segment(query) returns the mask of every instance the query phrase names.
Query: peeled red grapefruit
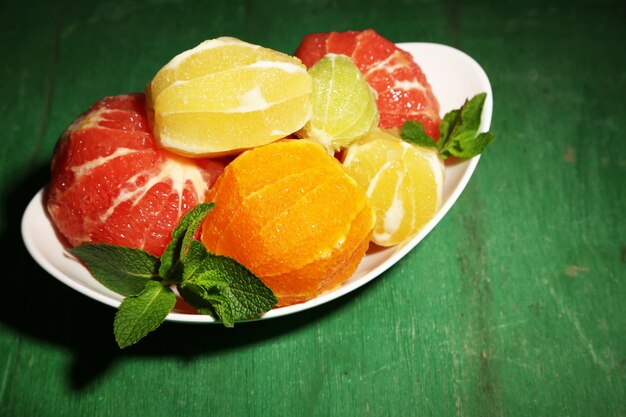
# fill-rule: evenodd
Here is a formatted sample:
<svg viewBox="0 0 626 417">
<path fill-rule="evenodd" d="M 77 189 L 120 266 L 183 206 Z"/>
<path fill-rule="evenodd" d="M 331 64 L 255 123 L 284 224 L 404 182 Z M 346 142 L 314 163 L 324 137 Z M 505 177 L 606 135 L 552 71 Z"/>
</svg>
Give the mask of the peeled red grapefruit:
<svg viewBox="0 0 626 417">
<path fill-rule="evenodd" d="M 46 206 L 53 223 L 72 247 L 87 243 L 107 243 L 141 249 L 160 257 L 171 238 L 171 232 L 185 213 L 199 202 L 203 202 L 210 187 L 223 169 L 223 163 L 213 160 L 194 160 L 181 157 L 158 147 L 149 127 L 145 110 L 143 93 L 108 97 L 97 102 L 68 127 L 57 143 L 51 163 L 51 181 L 48 189 Z"/>
<path fill-rule="evenodd" d="M 342 54 L 351 57 L 369 84 L 377 92 L 377 104 L 380 117 L 378 126 L 384 129 L 400 128 L 406 120 L 416 120 L 424 125 L 425 132 L 435 140 L 439 140 L 439 126 L 441 122 L 439 111 L 439 104 L 425 75 L 409 53 L 401 49 L 372 29 L 361 31 L 313 33 L 305 36 L 294 54 L 309 68 L 325 55 L 329 53 Z"/>
</svg>

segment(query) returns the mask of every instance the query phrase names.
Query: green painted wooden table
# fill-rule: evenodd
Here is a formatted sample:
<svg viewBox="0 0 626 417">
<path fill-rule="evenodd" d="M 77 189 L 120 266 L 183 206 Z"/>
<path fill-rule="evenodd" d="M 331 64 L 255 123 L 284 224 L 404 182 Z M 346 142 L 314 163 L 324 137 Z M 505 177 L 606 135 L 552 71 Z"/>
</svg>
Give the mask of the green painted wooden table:
<svg viewBox="0 0 626 417">
<path fill-rule="evenodd" d="M 3 266 L 0 311 L 0 415 L 5 416 L 487 416 L 626 416 L 626 410 L 626 126 L 626 53 L 626 4 L 620 1 L 557 2 L 361 1 L 105 1 L 101 2 L 6 0 L 0 4 L 0 220 Z M 60 284 L 33 261 L 22 244 L 19 225 L 26 203 L 47 181 L 50 155 L 59 133 L 81 112 L 102 96 L 142 90 L 155 71 L 174 55 L 208 38 L 228 35 L 291 53 L 306 32 L 374 28 L 393 41 L 425 41 L 447 44 L 467 52 L 481 64 L 491 79 L 495 102 L 492 129 L 499 139 L 486 151 L 471 182 L 455 206 L 429 236 L 394 267 L 364 287 L 329 304 L 293 316 L 238 325 L 232 331 L 215 325 L 167 324 L 136 346 L 120 352 L 110 331 L 115 310 Z"/>
</svg>

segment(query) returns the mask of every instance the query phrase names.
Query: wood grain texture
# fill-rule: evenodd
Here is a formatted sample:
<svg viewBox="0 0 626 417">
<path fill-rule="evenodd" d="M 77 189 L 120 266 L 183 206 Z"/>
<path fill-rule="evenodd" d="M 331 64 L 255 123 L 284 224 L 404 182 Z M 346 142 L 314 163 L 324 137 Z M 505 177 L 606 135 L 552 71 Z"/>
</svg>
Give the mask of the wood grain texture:
<svg viewBox="0 0 626 417">
<path fill-rule="evenodd" d="M 626 392 L 626 147 L 622 138 L 626 116 L 626 55 L 622 52 L 626 31 L 624 2 L 507 2 L 315 1 L 156 1 L 45 2 L 12 0 L 0 5 L 2 73 L 0 80 L 0 124 L 3 134 L 0 150 L 0 238 L 5 251 L 3 296 L 0 305 L 0 415 L 5 416 L 353 416 L 625 416 Z M 102 96 L 142 90 L 154 73 L 174 55 L 208 38 L 227 35 L 292 53 L 305 33 L 330 30 L 362 29 L 372 27 L 393 41 L 426 41 L 448 44 L 465 51 L 481 64 L 491 79 L 495 100 L 492 130 L 499 139 L 486 151 L 468 188 L 448 215 L 424 241 L 393 268 L 363 288 L 329 304 L 294 316 L 238 325 L 234 329 L 168 323 L 137 346 L 119 352 L 111 336 L 114 311 L 58 283 L 33 262 L 21 243 L 18 220 L 31 196 L 47 182 L 49 158 L 59 133 L 80 113 Z"/>
</svg>

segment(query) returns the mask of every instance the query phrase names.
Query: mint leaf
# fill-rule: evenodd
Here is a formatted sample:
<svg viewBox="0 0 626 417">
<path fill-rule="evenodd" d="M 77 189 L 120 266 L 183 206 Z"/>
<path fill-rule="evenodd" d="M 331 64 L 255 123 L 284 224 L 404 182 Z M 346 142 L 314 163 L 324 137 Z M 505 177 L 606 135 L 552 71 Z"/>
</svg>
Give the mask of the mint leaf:
<svg viewBox="0 0 626 417">
<path fill-rule="evenodd" d="M 469 100 L 467 100 L 461 108 L 461 114 L 460 123 L 456 125 L 453 133 L 472 132 L 476 133 L 480 126 L 482 112 L 486 98 L 486 93 L 481 93 L 476 95 Z"/>
<path fill-rule="evenodd" d="M 206 248 L 201 242 L 197 241 L 191 241 L 187 253 L 183 261 L 182 277 L 181 281 L 185 282 L 185 281 L 189 282 L 193 277 L 196 273 L 198 269 L 209 255 L 209 253 Z"/>
<path fill-rule="evenodd" d="M 115 338 L 120 348 L 124 348 L 136 343 L 152 331 L 159 327 L 176 304 L 176 296 L 170 288 L 166 287 L 155 281 L 148 281 L 143 291 L 139 294 L 135 296 L 125 298 L 122 302 L 115 316 L 114 325 L 114 330 Z"/>
<path fill-rule="evenodd" d="M 107 244 L 85 244 L 71 249 L 71 252 L 83 261 L 95 279 L 109 289 L 125 296 L 132 296 L 141 293 L 151 279 L 158 277 L 157 273 L 159 260 L 153 255 L 138 249 Z"/>
<path fill-rule="evenodd" d="M 244 266 L 231 258 L 209 253 L 201 242 L 193 241 L 190 245 L 188 257 L 183 260 L 183 279 L 179 287 L 179 291 L 185 300 L 202 312 L 222 321 L 227 327 L 231 327 L 235 321 L 253 318 L 270 309 L 276 304 L 277 300 L 273 293 L 263 282 Z"/>
<path fill-rule="evenodd" d="M 406 141 L 414 144 L 419 146 L 432 147 L 437 147 L 437 145 L 433 139 L 425 132 L 423 124 L 419 122 L 412 120 L 408 120 L 403 124 L 400 135 L 402 139 Z"/>
<path fill-rule="evenodd" d="M 439 127 L 440 133 L 439 141 L 435 143 L 424 131 L 423 126 L 420 122 L 412 121 L 405 122 L 400 133 L 402 139 L 420 146 L 436 146 L 442 159 L 452 156 L 463 158 L 470 158 L 482 153 L 487 146 L 495 140 L 495 136 L 490 132 L 478 133 L 480 127 L 483 108 L 487 96 L 486 93 L 480 93 L 468 100 L 458 109 L 452 110 L 445 114 Z"/>
<path fill-rule="evenodd" d="M 477 135 L 467 133 L 457 136 L 450 146 L 446 147 L 446 152 L 450 155 L 463 158 L 470 158 L 479 154 L 496 138 L 491 132 L 484 132 Z"/>
<path fill-rule="evenodd" d="M 440 126 L 440 139 L 438 143 L 439 151 L 442 158 L 445 159 L 450 156 L 454 156 L 462 158 L 470 158 L 479 154 L 496 138 L 492 133 L 481 134 L 477 134 L 480 127 L 482 112 L 486 98 L 486 93 L 480 93 L 465 102 L 461 108 L 447 113 L 444 117 Z"/>
<path fill-rule="evenodd" d="M 454 128 L 460 121 L 461 112 L 460 109 L 456 109 L 449 112 L 445 114 L 440 125 L 440 139 L 438 143 L 438 146 L 440 150 L 444 147 L 446 142 L 451 136 L 452 132 Z"/>
<path fill-rule="evenodd" d="M 214 207 L 214 203 L 202 203 L 197 205 L 183 216 L 177 226 L 172 233 L 172 239 L 166 248 L 160 259 L 161 264 L 159 270 L 159 275 L 165 279 L 176 281 L 175 277 L 176 273 L 174 272 L 176 265 L 180 258 L 185 256 L 187 249 L 203 219 Z"/>
<path fill-rule="evenodd" d="M 211 303 L 217 315 L 220 319 L 225 327 L 233 328 L 236 320 L 242 320 L 248 318 L 256 317 L 256 315 L 239 319 L 235 316 L 235 312 L 233 310 L 233 306 L 227 296 L 218 295 L 214 297 Z"/>
<path fill-rule="evenodd" d="M 231 304 L 227 297 L 220 294 L 220 287 L 224 288 L 224 285 L 220 286 L 210 287 L 202 286 L 191 283 L 185 283 L 178 286 L 180 293 L 187 303 L 196 308 L 198 312 L 210 316 L 216 320 L 221 320 L 225 327 L 234 327 L 235 319 L 232 312 Z"/>
</svg>

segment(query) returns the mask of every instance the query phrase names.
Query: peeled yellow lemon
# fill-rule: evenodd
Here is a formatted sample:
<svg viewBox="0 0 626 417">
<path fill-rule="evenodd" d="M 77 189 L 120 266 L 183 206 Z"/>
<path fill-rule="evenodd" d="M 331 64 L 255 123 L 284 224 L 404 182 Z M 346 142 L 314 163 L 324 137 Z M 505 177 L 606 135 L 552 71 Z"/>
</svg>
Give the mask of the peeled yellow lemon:
<svg viewBox="0 0 626 417">
<path fill-rule="evenodd" d="M 289 135 L 301 129 L 310 118 L 312 82 L 306 68 L 299 59 L 274 50 L 255 45 L 230 37 L 222 37 L 203 42 L 194 48 L 177 55 L 158 72 L 146 88 L 147 108 L 154 135 L 161 146 L 183 155 L 196 157 L 235 153 L 241 150 L 266 144 Z"/>
<path fill-rule="evenodd" d="M 343 165 L 348 174 L 365 189 L 367 195 L 370 199 L 376 218 L 372 241 L 381 246 L 391 246 L 405 242 L 417 234 L 434 216 L 441 206 L 444 176 L 444 164 L 436 149 L 416 146 L 386 132 L 376 129 L 348 147 L 343 160 Z"/>
</svg>

